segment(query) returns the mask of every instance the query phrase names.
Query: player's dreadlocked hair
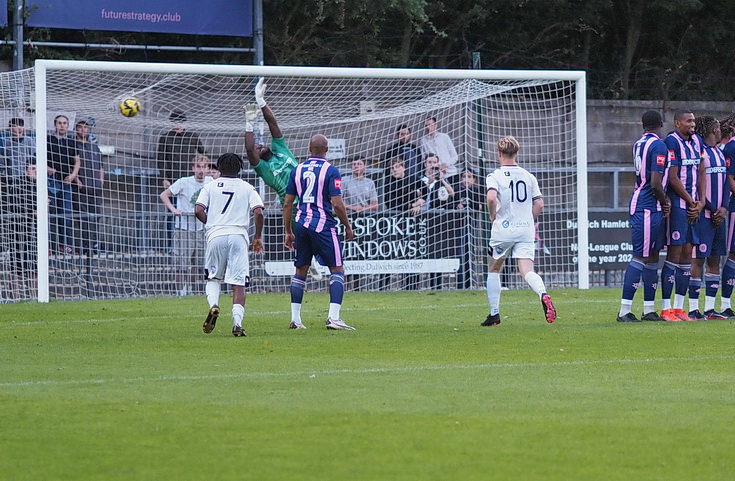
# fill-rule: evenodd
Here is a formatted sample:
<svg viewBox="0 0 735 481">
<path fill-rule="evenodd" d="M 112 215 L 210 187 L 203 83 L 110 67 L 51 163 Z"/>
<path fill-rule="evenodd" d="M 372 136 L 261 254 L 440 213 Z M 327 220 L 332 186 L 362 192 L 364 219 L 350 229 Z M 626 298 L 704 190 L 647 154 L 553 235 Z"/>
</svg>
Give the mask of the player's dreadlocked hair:
<svg viewBox="0 0 735 481">
<path fill-rule="evenodd" d="M 720 120 L 721 128 L 722 135 L 723 139 L 727 139 L 731 137 L 735 134 L 735 113 L 731 113 L 731 114 L 724 118 Z"/>
<path fill-rule="evenodd" d="M 499 152 L 503 154 L 511 157 L 516 155 L 520 149 L 520 145 L 518 141 L 515 137 L 511 136 L 506 136 L 499 140 L 497 144 L 497 148 Z"/>
<path fill-rule="evenodd" d="M 705 138 L 712 133 L 714 129 L 719 123 L 719 122 L 715 117 L 707 115 L 703 115 L 705 116 L 700 116 L 695 119 L 695 125 L 696 133 L 700 135 L 703 138 Z"/>
<path fill-rule="evenodd" d="M 217 167 L 223 177 L 236 177 L 243 168 L 243 161 L 240 156 L 234 153 L 224 153 L 217 160 Z"/>
</svg>

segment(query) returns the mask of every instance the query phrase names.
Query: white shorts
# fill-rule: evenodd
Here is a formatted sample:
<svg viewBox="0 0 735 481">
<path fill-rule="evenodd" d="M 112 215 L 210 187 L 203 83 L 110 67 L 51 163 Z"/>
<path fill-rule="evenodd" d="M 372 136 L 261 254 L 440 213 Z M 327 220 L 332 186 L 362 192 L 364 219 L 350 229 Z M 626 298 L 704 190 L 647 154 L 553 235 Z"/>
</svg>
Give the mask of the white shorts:
<svg viewBox="0 0 735 481">
<path fill-rule="evenodd" d="M 243 286 L 247 287 L 250 281 L 249 272 L 249 252 L 248 243 L 245 236 L 241 234 L 230 234 L 213 238 L 207 243 L 205 257 L 205 266 L 208 272 L 208 278 L 219 280 L 231 285 Z"/>
<path fill-rule="evenodd" d="M 535 242 L 495 241 L 491 239 L 489 245 L 492 251 L 492 257 L 496 260 L 503 259 L 508 257 L 534 260 L 535 256 Z"/>
</svg>

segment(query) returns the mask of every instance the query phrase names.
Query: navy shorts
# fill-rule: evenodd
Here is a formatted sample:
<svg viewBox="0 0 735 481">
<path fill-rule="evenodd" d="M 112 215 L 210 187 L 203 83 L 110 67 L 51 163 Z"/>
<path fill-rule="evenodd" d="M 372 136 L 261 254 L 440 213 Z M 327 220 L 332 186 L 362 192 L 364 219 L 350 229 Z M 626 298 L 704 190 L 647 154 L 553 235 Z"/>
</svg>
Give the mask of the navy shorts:
<svg viewBox="0 0 735 481">
<path fill-rule="evenodd" d="M 715 227 L 710 218 L 700 217 L 698 224 L 699 239 L 700 243 L 695 250 L 695 258 L 702 259 L 712 256 L 724 256 L 727 252 L 727 247 L 726 238 L 727 234 L 725 222 L 721 223 L 719 227 Z"/>
<path fill-rule="evenodd" d="M 633 256 L 647 258 L 665 247 L 665 219 L 662 211 L 642 210 L 644 211 L 637 211 L 630 217 L 633 252 Z"/>
<path fill-rule="evenodd" d="M 339 267 L 343 266 L 342 252 L 342 246 L 336 228 L 330 228 L 318 233 L 312 230 L 305 228 L 297 223 L 294 230 L 295 238 L 296 256 L 293 264 L 297 267 L 310 265 L 313 256 L 317 256 L 320 264 L 330 267 Z"/>
<path fill-rule="evenodd" d="M 687 216 L 687 210 L 672 206 L 667 225 L 667 239 L 668 245 L 679 246 L 686 244 L 699 244 L 699 238 L 697 226 L 699 222 L 690 225 Z"/>
</svg>

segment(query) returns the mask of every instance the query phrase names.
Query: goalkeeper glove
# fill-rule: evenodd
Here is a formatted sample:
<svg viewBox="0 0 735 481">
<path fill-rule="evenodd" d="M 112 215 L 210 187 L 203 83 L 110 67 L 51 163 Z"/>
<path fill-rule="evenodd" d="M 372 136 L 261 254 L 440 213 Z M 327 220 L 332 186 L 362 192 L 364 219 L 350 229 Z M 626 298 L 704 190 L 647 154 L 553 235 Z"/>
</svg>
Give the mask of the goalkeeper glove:
<svg viewBox="0 0 735 481">
<path fill-rule="evenodd" d="M 248 132 L 253 132 L 254 128 L 252 123 L 257 120 L 259 113 L 258 105 L 251 103 L 244 105 L 244 109 L 246 118 L 246 122 L 245 131 Z"/>
<path fill-rule="evenodd" d="M 263 77 L 262 76 L 256 85 L 255 90 L 255 97 L 258 107 L 262 108 L 266 106 L 266 102 L 264 98 L 264 94 L 266 89 L 266 85 Z"/>
</svg>

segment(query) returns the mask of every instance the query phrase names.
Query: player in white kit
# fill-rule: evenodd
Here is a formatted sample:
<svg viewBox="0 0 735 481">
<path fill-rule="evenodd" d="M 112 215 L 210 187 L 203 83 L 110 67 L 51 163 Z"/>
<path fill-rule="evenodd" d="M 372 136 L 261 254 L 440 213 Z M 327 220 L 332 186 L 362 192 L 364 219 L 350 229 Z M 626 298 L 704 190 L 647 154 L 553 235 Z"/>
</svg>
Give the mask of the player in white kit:
<svg viewBox="0 0 735 481">
<path fill-rule="evenodd" d="M 499 306 L 501 289 L 500 274 L 505 259 L 510 256 L 517 259 L 519 272 L 533 290 L 539 295 L 547 322 L 552 323 L 556 317 L 556 311 L 540 276 L 534 272 L 535 234 L 535 222 L 544 206 L 537 179 L 526 170 L 517 165 L 516 158 L 520 147 L 518 141 L 512 136 L 506 136 L 499 141 L 497 145 L 500 167 L 487 176 L 487 203 L 492 225 L 490 244 L 490 251 L 489 273 L 487 279 L 487 290 L 490 312 L 482 326 L 500 325 Z"/>
<path fill-rule="evenodd" d="M 220 156 L 217 161 L 217 166 L 222 176 L 206 185 L 202 189 L 196 202 L 195 213 L 197 218 L 206 225 L 205 267 L 207 274 L 206 295 L 210 308 L 202 330 L 208 334 L 214 329 L 220 310 L 219 306 L 220 282 L 232 285 L 233 295 L 233 323 L 232 334 L 236 337 L 247 337 L 242 325 L 244 314 L 245 288 L 249 286 L 249 228 L 251 212 L 254 220 L 255 231 L 252 243 L 253 252 L 258 253 L 263 251 L 263 243 L 261 237 L 264 219 L 263 212 L 264 205 L 262 199 L 252 185 L 237 177 L 243 166 L 242 158 L 233 153 L 227 153 Z"/>
</svg>

